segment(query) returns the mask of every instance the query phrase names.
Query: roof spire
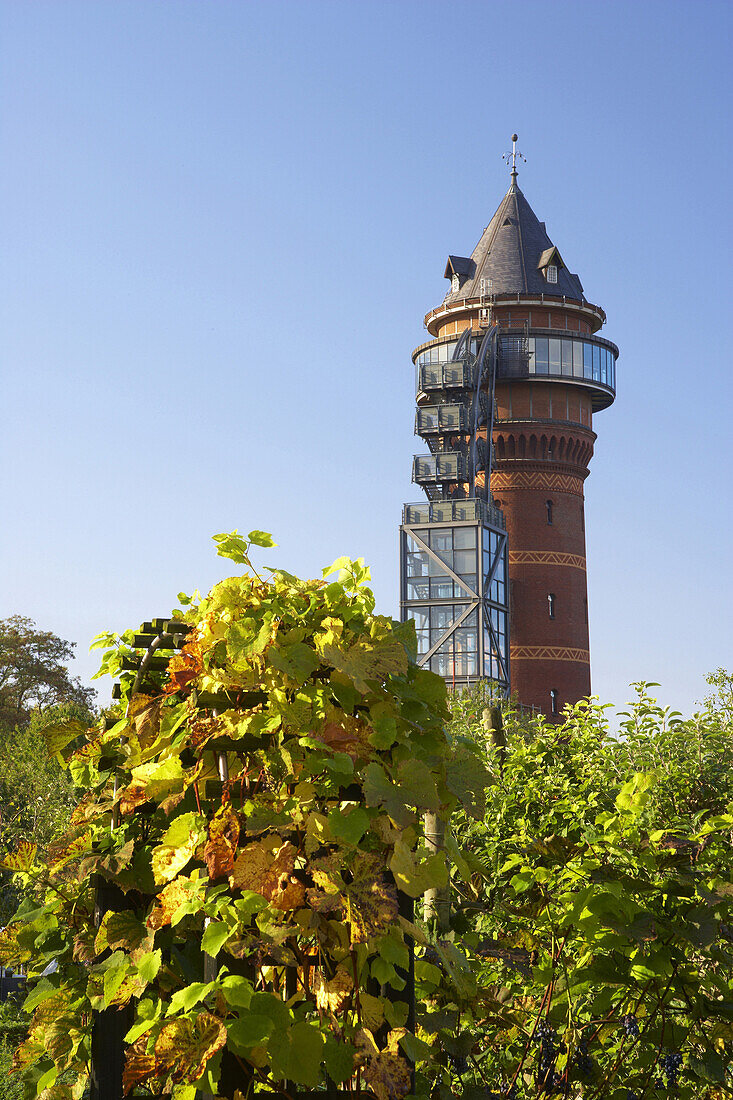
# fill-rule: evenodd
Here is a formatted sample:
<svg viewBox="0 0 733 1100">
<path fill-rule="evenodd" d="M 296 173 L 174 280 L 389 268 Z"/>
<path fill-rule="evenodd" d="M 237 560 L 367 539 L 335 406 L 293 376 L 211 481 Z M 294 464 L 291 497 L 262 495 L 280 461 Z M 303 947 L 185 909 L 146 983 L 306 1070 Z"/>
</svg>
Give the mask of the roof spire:
<svg viewBox="0 0 733 1100">
<path fill-rule="evenodd" d="M 511 152 L 504 153 L 502 157 L 509 165 L 511 162 L 511 180 L 512 186 L 516 185 L 518 173 L 516 165 L 517 157 L 526 163 L 526 159 L 521 152 L 517 152 L 516 144 L 519 136 L 515 133 L 512 136 L 512 148 Z"/>
</svg>

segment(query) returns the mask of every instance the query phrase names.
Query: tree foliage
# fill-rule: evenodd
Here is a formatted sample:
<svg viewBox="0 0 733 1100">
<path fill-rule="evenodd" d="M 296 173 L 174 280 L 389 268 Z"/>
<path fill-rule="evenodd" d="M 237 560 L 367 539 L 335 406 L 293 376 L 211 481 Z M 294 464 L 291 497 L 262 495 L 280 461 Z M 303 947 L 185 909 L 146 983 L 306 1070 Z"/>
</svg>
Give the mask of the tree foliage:
<svg viewBox="0 0 733 1100">
<path fill-rule="evenodd" d="M 44 709 L 52 705 L 71 703 L 87 708 L 92 705 L 95 693 L 70 675 L 67 665 L 74 655 L 75 643 L 69 642 L 48 631 L 39 630 L 31 619 L 19 615 L 15 615 L 5 620 L 0 620 L 0 722 L 10 727 L 28 722 L 34 709 Z"/>
<path fill-rule="evenodd" d="M 481 744 L 493 776 L 485 819 L 479 823 L 459 814 L 453 823 L 473 875 L 469 891 L 455 879 L 452 930 L 444 944 L 461 945 L 466 977 L 462 988 L 440 986 L 421 1024 L 441 1050 L 444 1068 L 437 1095 L 534 1097 L 548 1095 L 628 1100 L 672 1095 L 689 1100 L 732 1095 L 730 1069 L 733 1038 L 732 826 L 733 766 L 730 713 L 720 695 L 689 721 L 658 706 L 641 684 L 636 702 L 624 717 L 619 736 L 610 736 L 603 708 L 585 702 L 568 712 L 561 727 L 509 717 L 502 750 L 486 740 L 465 699 L 457 705 L 453 729 Z"/>
</svg>

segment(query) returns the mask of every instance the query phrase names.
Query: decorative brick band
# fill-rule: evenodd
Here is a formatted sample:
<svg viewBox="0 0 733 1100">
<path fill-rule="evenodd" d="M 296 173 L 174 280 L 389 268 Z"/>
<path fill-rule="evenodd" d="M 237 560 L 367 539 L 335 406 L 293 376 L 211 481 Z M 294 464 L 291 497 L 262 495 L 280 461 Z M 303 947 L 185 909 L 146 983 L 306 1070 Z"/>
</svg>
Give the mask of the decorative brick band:
<svg viewBox="0 0 733 1100">
<path fill-rule="evenodd" d="M 510 646 L 510 657 L 511 661 L 519 659 L 538 660 L 566 661 L 589 664 L 590 660 L 589 651 L 581 649 L 563 647 L 543 646 Z"/>
<path fill-rule="evenodd" d="M 491 478 L 491 487 L 493 492 L 520 489 L 537 489 L 572 493 L 579 496 L 583 496 L 583 480 L 572 475 L 549 472 L 517 470 L 516 472 L 508 472 L 496 471 Z"/>
<path fill-rule="evenodd" d="M 509 551 L 509 563 L 519 565 L 544 565 L 565 566 L 578 568 L 584 571 L 586 570 L 586 559 L 580 555 L 551 551 L 527 550 Z"/>
</svg>

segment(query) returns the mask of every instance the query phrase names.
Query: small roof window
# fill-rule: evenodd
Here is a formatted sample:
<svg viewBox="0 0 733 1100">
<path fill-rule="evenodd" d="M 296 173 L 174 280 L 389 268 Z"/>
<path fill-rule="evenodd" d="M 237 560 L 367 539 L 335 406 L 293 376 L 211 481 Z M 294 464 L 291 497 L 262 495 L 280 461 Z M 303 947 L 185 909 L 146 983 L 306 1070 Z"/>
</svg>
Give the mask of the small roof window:
<svg viewBox="0 0 733 1100">
<path fill-rule="evenodd" d="M 551 264 L 546 267 L 546 274 L 547 282 L 553 284 L 557 284 L 558 272 L 557 265 Z"/>
</svg>

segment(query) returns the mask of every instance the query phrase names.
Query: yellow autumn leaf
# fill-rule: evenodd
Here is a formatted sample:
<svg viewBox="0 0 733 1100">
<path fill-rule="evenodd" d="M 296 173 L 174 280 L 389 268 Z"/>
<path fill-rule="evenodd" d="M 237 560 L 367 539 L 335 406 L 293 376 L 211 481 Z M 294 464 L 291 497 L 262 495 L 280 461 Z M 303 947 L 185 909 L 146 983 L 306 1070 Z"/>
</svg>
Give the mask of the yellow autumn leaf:
<svg viewBox="0 0 733 1100">
<path fill-rule="evenodd" d="M 317 1008 L 335 1013 L 340 1012 L 348 1002 L 353 988 L 353 979 L 345 967 L 339 965 L 332 979 L 327 980 L 321 971 L 315 975 L 312 988 L 315 993 Z"/>
<path fill-rule="evenodd" d="M 169 1070 L 172 1081 L 179 1083 L 192 1083 L 200 1077 L 211 1057 L 226 1044 L 227 1030 L 222 1020 L 207 1012 L 201 1012 L 194 1019 L 183 1017 L 172 1021 L 164 1026 L 155 1042 L 156 1069 Z"/>
</svg>

